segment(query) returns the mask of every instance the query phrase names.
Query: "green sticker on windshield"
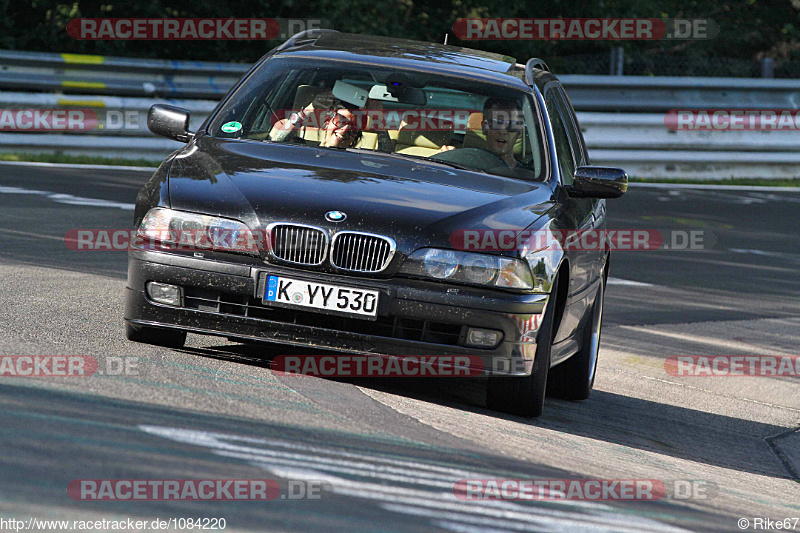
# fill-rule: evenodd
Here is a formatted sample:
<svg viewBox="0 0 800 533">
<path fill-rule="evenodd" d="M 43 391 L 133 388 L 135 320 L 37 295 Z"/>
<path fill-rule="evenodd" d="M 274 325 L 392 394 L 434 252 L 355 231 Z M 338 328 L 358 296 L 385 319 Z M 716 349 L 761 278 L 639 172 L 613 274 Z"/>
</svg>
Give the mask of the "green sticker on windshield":
<svg viewBox="0 0 800 533">
<path fill-rule="evenodd" d="M 238 131 L 242 128 L 242 123 L 235 121 L 231 121 L 221 126 L 221 130 L 226 133 L 234 133 Z"/>
</svg>

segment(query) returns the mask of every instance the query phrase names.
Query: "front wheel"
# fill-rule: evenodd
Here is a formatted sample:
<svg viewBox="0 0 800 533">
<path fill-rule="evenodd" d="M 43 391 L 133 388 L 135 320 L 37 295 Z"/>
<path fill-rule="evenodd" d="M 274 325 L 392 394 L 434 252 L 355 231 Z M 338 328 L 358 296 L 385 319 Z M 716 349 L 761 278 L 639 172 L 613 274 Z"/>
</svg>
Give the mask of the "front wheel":
<svg viewBox="0 0 800 533">
<path fill-rule="evenodd" d="M 534 370 L 529 376 L 521 377 L 489 377 L 487 393 L 487 405 L 489 409 L 527 417 L 537 417 L 542 414 L 547 384 L 553 335 L 553 328 L 556 305 L 556 296 L 558 292 L 558 276 L 553 283 L 551 293 L 537 337 L 537 343 L 534 366 Z"/>
<path fill-rule="evenodd" d="M 603 278 L 601 278 L 596 296 L 590 314 L 590 320 L 584 328 L 580 351 L 551 370 L 549 388 L 552 396 L 568 400 L 584 400 L 590 396 L 596 373 L 601 332 L 605 283 Z"/>
</svg>

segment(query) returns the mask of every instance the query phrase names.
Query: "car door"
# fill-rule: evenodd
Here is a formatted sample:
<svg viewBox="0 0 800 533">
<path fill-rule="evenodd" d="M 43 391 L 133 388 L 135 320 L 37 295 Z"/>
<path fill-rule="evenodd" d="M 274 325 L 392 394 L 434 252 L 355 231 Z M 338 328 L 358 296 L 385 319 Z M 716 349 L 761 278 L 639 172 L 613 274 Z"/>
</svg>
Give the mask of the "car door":
<svg viewBox="0 0 800 533">
<path fill-rule="evenodd" d="M 584 166 L 590 164 L 584 138 L 580 129 L 576 114 L 562 86 L 559 84 L 556 91 L 556 99 L 564 121 L 567 134 L 577 166 Z M 598 241 L 605 228 L 605 199 L 586 199 L 586 203 L 591 205 L 592 218 L 593 238 L 585 240 L 587 244 L 598 243 L 595 247 L 587 251 L 591 254 L 592 259 L 589 280 L 594 280 L 600 273 L 603 262 L 604 249 Z"/>
<path fill-rule="evenodd" d="M 584 159 L 582 154 L 573 147 L 568 132 L 569 125 L 571 120 L 559 97 L 559 86 L 556 81 L 545 87 L 545 102 L 552 126 L 559 167 L 559 178 L 561 186 L 570 186 L 574 180 L 574 172 L 578 163 L 583 164 Z M 571 263 L 571 277 L 569 290 L 571 294 L 583 289 L 593 278 L 593 268 L 594 255 L 589 251 L 581 250 L 580 241 L 567 249 L 567 255 Z M 582 232 L 593 229 L 594 225 L 593 205 L 591 199 L 569 197 L 566 201 L 564 214 L 566 227 L 560 229 Z M 576 145 L 579 151 L 581 145 Z"/>
</svg>

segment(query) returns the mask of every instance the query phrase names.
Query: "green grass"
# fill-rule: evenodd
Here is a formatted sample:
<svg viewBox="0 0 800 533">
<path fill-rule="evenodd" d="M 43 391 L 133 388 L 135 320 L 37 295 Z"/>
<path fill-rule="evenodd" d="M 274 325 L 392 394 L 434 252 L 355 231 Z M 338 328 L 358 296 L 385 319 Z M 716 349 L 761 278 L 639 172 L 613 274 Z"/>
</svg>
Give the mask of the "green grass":
<svg viewBox="0 0 800 533">
<path fill-rule="evenodd" d="M 92 156 L 52 154 L 5 153 L 0 153 L 0 161 L 42 162 L 51 163 L 84 164 L 131 166 L 158 167 L 161 161 L 138 159 L 114 158 L 108 158 Z"/>
<path fill-rule="evenodd" d="M 796 179 L 746 178 L 712 179 L 708 180 L 700 179 L 652 179 L 632 178 L 628 181 L 632 183 L 664 183 L 687 184 L 702 184 L 725 185 L 769 186 L 794 187 L 800 187 L 800 178 Z"/>
</svg>

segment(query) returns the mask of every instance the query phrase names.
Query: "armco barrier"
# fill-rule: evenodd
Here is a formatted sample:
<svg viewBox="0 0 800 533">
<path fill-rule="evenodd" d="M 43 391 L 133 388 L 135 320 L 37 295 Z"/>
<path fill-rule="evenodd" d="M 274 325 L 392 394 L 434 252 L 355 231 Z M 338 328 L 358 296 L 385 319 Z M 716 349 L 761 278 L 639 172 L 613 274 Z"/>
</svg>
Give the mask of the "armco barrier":
<svg viewBox="0 0 800 533">
<path fill-rule="evenodd" d="M 629 112 L 665 112 L 671 109 L 797 109 L 800 105 L 800 80 L 781 79 L 668 77 L 575 75 L 559 75 L 575 108 L 584 111 Z"/>
<path fill-rule="evenodd" d="M 205 62 L 132 59 L 89 55 L 35 53 L 15 51 L 0 51 L 0 90 L 19 90 L 56 91 L 68 93 L 93 94 L 125 96 L 147 96 L 168 98 L 196 98 L 219 99 L 225 94 L 233 83 L 248 69 L 250 65 Z"/>
<path fill-rule="evenodd" d="M 645 178 L 722 178 L 729 177 L 800 178 L 800 160 L 795 131 L 670 131 L 664 121 L 664 114 L 671 109 L 797 109 L 800 105 L 800 83 L 796 80 L 560 75 L 578 112 L 593 164 L 623 166 L 631 176 Z M 54 108 L 93 109 L 117 120 L 131 117 L 123 126 L 70 134 L 1 133 L 0 151 L 53 152 L 158 160 L 181 145 L 152 136 L 144 124 L 147 111 L 153 103 L 166 103 L 191 110 L 191 127 L 196 128 L 249 65 L 185 61 L 149 60 L 63 54 L 46 54 L 0 50 L 0 109 Z"/>
<path fill-rule="evenodd" d="M 1 133 L 0 138 L 0 152 L 31 153 L 35 154 L 46 153 L 52 153 L 70 155 L 89 155 L 110 158 L 119 158 L 142 159 L 157 162 L 173 151 L 181 147 L 183 143 L 153 136 L 145 137 L 122 137 L 74 134 Z"/>
</svg>

